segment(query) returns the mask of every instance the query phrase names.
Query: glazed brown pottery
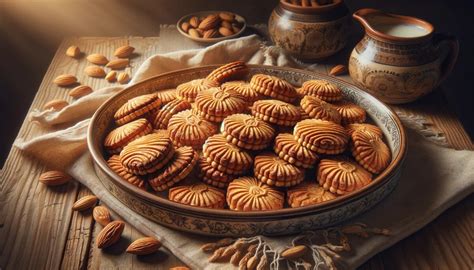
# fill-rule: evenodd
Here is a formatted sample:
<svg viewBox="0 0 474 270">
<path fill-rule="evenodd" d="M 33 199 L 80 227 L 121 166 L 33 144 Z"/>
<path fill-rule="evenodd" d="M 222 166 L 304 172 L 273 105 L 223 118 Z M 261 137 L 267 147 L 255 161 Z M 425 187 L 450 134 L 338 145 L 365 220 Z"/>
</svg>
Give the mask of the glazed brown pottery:
<svg viewBox="0 0 474 270">
<path fill-rule="evenodd" d="M 365 29 L 365 35 L 353 50 L 349 60 L 349 73 L 355 83 L 360 87 L 387 103 L 394 104 L 407 103 L 415 100 L 427 94 L 440 84 L 450 73 L 456 61 L 459 47 L 457 40 L 451 36 L 440 34 L 434 34 L 434 28 L 430 23 L 416 18 L 391 14 L 373 9 L 361 9 L 353 14 L 354 18 L 360 22 Z"/>
<path fill-rule="evenodd" d="M 342 0 L 336 0 L 330 4 L 319 6 L 304 7 L 281 0 L 270 16 L 268 25 L 269 29 L 269 33 L 274 43 L 286 50 L 289 53 L 299 59 L 307 61 L 325 58 L 334 54 L 339 51 L 346 45 L 348 37 L 350 22 L 350 16 L 348 10 Z"/>
</svg>

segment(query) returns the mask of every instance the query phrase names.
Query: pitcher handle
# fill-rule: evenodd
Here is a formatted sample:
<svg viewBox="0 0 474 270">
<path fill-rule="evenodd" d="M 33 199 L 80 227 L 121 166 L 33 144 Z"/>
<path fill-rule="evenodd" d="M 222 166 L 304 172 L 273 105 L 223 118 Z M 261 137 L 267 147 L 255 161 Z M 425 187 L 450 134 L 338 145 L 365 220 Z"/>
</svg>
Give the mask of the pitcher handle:
<svg viewBox="0 0 474 270">
<path fill-rule="evenodd" d="M 434 44 L 437 49 L 441 50 L 441 57 L 443 57 L 441 65 L 441 76 L 438 81 L 438 85 L 442 83 L 446 79 L 453 69 L 455 65 L 459 52 L 459 44 L 458 39 L 454 36 L 440 33 L 436 33 L 433 38 Z"/>
</svg>

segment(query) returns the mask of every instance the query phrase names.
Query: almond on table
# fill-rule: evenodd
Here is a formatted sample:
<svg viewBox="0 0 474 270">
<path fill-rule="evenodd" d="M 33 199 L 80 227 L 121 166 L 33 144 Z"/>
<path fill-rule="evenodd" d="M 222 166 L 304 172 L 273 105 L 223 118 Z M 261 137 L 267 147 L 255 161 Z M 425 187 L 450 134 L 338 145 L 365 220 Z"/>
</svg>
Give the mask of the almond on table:
<svg viewBox="0 0 474 270">
<path fill-rule="evenodd" d="M 127 45 L 119 47 L 115 50 L 114 55 L 115 56 L 119 58 L 127 58 L 131 56 L 135 49 L 134 47 Z"/>
<path fill-rule="evenodd" d="M 52 81 L 57 85 L 63 87 L 72 85 L 76 83 L 77 83 L 78 80 L 77 80 L 76 76 L 69 74 L 63 74 L 58 76 Z"/>
<path fill-rule="evenodd" d="M 39 178 L 39 181 L 44 184 L 48 186 L 56 186 L 65 184 L 69 182 L 72 178 L 71 176 L 61 171 L 49 171 L 42 173 Z"/>
<path fill-rule="evenodd" d="M 78 58 L 80 56 L 81 52 L 78 46 L 73 45 L 73 46 L 68 47 L 68 49 L 66 51 L 66 55 L 73 58 Z"/>
<path fill-rule="evenodd" d="M 100 65 L 104 65 L 108 63 L 109 61 L 104 55 L 100 54 L 89 54 L 86 59 L 91 63 L 93 64 Z"/>
</svg>

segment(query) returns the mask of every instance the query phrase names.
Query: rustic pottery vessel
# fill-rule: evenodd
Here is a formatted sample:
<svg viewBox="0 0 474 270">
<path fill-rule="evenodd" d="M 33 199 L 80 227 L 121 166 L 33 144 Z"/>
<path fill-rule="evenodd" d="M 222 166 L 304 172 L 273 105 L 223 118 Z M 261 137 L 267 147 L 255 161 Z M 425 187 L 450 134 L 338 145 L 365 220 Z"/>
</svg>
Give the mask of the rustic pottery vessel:
<svg viewBox="0 0 474 270">
<path fill-rule="evenodd" d="M 325 227 L 339 223 L 366 211 L 386 197 L 395 187 L 399 179 L 406 150 L 406 138 L 402 124 L 394 112 L 377 99 L 353 85 L 332 76 L 289 68 L 258 65 L 248 65 L 250 72 L 247 78 L 260 73 L 276 76 L 284 79 L 295 85 L 300 85 L 306 80 L 323 79 L 335 84 L 342 89 L 345 98 L 365 108 L 371 121 L 381 128 L 392 155 L 392 160 L 387 168 L 373 179 L 370 184 L 357 191 L 320 204 L 301 207 L 267 211 L 237 212 L 225 209 L 210 209 L 184 205 L 167 199 L 167 192 L 153 193 L 145 191 L 123 180 L 107 166 L 104 154 L 103 140 L 113 127 L 111 119 L 118 108 L 130 99 L 139 95 L 151 93 L 176 86 L 184 82 L 205 77 L 218 66 L 214 65 L 176 71 L 159 75 L 130 86 L 112 97 L 97 110 L 91 121 L 88 132 L 88 146 L 93 158 L 95 171 L 104 188 L 133 211 L 155 222 L 178 230 L 207 235 L 220 236 L 283 235 L 292 234 Z M 200 181 L 197 178 L 188 180 Z"/>
<path fill-rule="evenodd" d="M 353 17 L 360 22 L 365 29 L 365 34 L 363 38 L 356 46 L 352 52 L 349 61 L 349 72 L 355 84 L 387 103 L 396 104 L 411 102 L 427 94 L 440 84 L 450 73 L 456 61 L 459 47 L 457 40 L 451 36 L 440 34 L 434 34 L 434 28 L 430 23 L 416 18 L 391 14 L 373 9 L 361 9 L 354 13 Z"/>
<path fill-rule="evenodd" d="M 282 0 L 273 11 L 268 22 L 269 33 L 274 43 L 286 50 L 290 54 L 301 60 L 308 61 L 322 59 L 332 55 L 339 51 L 346 45 L 349 31 L 348 30 L 351 22 L 349 13 L 347 8 L 342 0 L 334 0 L 333 3 L 321 6 L 307 7 L 299 6 Z"/>
</svg>

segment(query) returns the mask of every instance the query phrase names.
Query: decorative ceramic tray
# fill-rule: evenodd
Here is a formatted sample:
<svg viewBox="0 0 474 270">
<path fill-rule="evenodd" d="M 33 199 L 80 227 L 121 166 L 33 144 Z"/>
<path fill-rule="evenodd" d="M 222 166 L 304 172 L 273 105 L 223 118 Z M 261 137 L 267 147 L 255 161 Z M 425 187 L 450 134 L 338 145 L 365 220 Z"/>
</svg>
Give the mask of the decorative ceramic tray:
<svg viewBox="0 0 474 270">
<path fill-rule="evenodd" d="M 389 166 L 368 185 L 357 191 L 320 204 L 295 208 L 288 208 L 272 211 L 246 212 L 237 212 L 229 210 L 208 209 L 184 205 L 168 200 L 166 195 L 147 192 L 123 180 L 107 166 L 104 156 L 103 141 L 108 132 L 112 129 L 113 115 L 120 106 L 133 97 L 175 87 L 180 84 L 195 79 L 202 78 L 219 66 L 209 66 L 187 69 L 168 73 L 153 77 L 131 86 L 112 97 L 99 108 L 93 117 L 88 132 L 88 146 L 93 158 L 96 171 L 99 179 L 110 192 L 119 200 L 139 214 L 162 225 L 184 231 L 201 234 L 219 236 L 248 236 L 260 234 L 270 235 L 294 234 L 302 231 L 321 228 L 339 223 L 362 213 L 368 210 L 388 195 L 395 187 L 399 179 L 406 150 L 406 137 L 400 121 L 394 112 L 377 99 L 353 85 L 333 77 L 318 73 L 288 68 L 258 65 L 249 65 L 250 72 L 248 78 L 255 74 L 262 73 L 276 76 L 282 78 L 295 85 L 300 85 L 305 81 L 315 79 L 324 79 L 337 85 L 343 90 L 345 98 L 364 108 L 373 122 L 382 129 L 387 143 L 391 151 L 392 160 Z"/>
</svg>

